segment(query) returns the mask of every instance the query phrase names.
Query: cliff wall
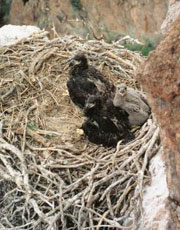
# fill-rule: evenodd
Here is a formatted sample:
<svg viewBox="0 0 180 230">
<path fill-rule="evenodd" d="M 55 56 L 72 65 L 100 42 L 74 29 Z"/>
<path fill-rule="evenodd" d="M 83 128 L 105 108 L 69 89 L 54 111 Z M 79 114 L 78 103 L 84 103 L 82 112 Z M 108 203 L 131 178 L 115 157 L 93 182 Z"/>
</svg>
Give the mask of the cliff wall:
<svg viewBox="0 0 180 230">
<path fill-rule="evenodd" d="M 108 41 L 116 40 L 122 36 L 127 34 L 140 40 L 144 41 L 148 39 L 156 42 L 159 38 L 160 27 L 164 19 L 165 19 L 168 7 L 168 0 L 100 0 L 46 0 L 12 0 L 10 15 L 10 23 L 18 25 L 28 25 L 33 24 L 50 31 L 52 36 L 53 34 L 52 27 L 55 26 L 57 32 L 63 34 L 70 34 L 74 33 L 79 35 L 84 38 L 101 38 L 103 37 Z"/>
</svg>

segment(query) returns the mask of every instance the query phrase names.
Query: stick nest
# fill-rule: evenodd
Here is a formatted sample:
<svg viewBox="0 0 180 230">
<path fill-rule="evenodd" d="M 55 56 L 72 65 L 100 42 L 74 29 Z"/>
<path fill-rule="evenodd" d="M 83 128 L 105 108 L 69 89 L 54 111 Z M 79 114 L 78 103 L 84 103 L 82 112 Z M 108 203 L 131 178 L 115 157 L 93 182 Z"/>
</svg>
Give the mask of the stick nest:
<svg viewBox="0 0 180 230">
<path fill-rule="evenodd" d="M 118 82 L 125 82 L 132 87 L 140 88 L 134 77 L 137 68 L 143 59 L 139 54 L 125 49 L 117 42 L 113 44 L 108 44 L 102 41 L 90 40 L 83 40 L 75 36 L 58 37 L 50 41 L 46 39 L 47 32 L 42 31 L 12 45 L 0 48 L 0 151 L 0 228 L 5 230 L 12 229 L 56 230 L 83 229 L 131 229 L 136 226 L 136 217 L 142 213 L 141 202 L 144 184 L 150 179 L 147 167 L 150 158 L 160 147 L 158 134 L 159 130 L 151 117 L 136 133 L 136 139 L 125 145 L 118 143 L 116 148 L 106 148 L 92 144 L 84 136 L 80 129 L 84 119 L 82 112 L 76 106 L 71 103 L 66 86 L 68 75 L 68 62 L 77 52 L 82 51 L 87 55 L 89 62 L 101 71 L 116 84 Z"/>
</svg>

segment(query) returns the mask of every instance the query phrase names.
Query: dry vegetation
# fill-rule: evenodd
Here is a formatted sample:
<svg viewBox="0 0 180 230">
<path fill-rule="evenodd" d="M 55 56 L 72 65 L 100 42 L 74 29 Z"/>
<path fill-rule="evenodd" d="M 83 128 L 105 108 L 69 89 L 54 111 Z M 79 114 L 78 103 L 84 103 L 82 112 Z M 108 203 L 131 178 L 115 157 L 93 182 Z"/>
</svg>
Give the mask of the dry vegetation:
<svg viewBox="0 0 180 230">
<path fill-rule="evenodd" d="M 141 212 L 141 200 L 144 184 L 150 180 L 147 168 L 150 157 L 159 150 L 158 128 L 151 117 L 136 133 L 136 139 L 126 145 L 117 144 L 117 148 L 106 148 L 89 143 L 79 130 L 84 119 L 82 111 L 72 104 L 69 98 L 66 86 L 68 75 L 68 61 L 79 51 L 84 51 L 87 55 L 90 62 L 100 70 L 115 83 L 119 81 L 125 81 L 133 87 L 139 87 L 134 78 L 135 72 L 142 59 L 138 53 L 125 50 L 118 43 L 108 44 L 102 41 L 86 41 L 74 36 L 60 37 L 50 41 L 45 40 L 46 32 L 40 32 L 27 39 L 22 40 L 13 45 L 0 48 L 0 72 L 1 76 L 0 83 L 0 229 L 4 230 L 15 229 L 21 230 L 26 229 L 42 230 L 97 229 L 132 229 L 136 224 L 136 218 Z M 131 211 L 135 211 L 136 216 L 130 215 Z"/>
</svg>

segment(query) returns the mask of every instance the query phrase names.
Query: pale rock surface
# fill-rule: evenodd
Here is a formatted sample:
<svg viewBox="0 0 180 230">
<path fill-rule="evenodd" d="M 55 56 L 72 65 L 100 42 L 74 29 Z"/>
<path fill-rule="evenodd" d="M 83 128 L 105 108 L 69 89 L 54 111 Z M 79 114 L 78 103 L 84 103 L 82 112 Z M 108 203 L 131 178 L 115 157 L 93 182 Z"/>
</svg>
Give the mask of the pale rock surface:
<svg viewBox="0 0 180 230">
<path fill-rule="evenodd" d="M 167 15 L 161 26 L 161 32 L 164 34 L 166 34 L 172 23 L 176 20 L 180 13 L 180 1 L 178 0 L 169 0 L 169 5 Z"/>
<path fill-rule="evenodd" d="M 18 40 L 28 37 L 34 33 L 39 32 L 40 30 L 38 27 L 29 25 L 30 26 L 24 26 L 26 25 L 21 26 L 11 25 L 6 25 L 0 28 L 0 46 L 2 46 L 9 45 L 14 43 Z"/>
<path fill-rule="evenodd" d="M 162 151 L 161 151 L 151 160 L 150 165 L 150 171 L 152 178 L 151 185 L 146 187 L 145 194 L 144 192 L 143 199 L 143 209 L 144 211 L 142 220 L 143 218 L 141 229 L 147 229 L 145 230 L 156 229 L 162 229 L 162 230 L 166 229 L 170 213 L 169 212 L 166 208 L 166 204 L 169 194 L 168 188 L 167 185 L 165 168 L 165 164 L 162 158 Z"/>
</svg>

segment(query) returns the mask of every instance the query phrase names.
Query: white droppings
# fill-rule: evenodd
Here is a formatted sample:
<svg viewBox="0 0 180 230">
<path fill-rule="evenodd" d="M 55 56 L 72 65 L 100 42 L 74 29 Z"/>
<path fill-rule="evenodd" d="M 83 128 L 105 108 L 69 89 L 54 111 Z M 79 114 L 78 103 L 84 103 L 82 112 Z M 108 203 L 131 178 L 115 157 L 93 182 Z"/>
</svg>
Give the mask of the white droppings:
<svg viewBox="0 0 180 230">
<path fill-rule="evenodd" d="M 27 25 L 29 26 L 22 25 L 24 26 L 10 25 L 6 25 L 0 28 L 0 46 L 2 46 L 9 45 L 14 43 L 18 40 L 28 37 L 34 33 L 40 31 L 40 28 L 39 28 L 35 26 Z"/>
</svg>

